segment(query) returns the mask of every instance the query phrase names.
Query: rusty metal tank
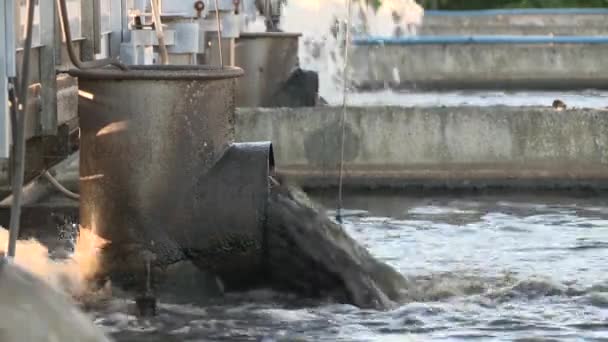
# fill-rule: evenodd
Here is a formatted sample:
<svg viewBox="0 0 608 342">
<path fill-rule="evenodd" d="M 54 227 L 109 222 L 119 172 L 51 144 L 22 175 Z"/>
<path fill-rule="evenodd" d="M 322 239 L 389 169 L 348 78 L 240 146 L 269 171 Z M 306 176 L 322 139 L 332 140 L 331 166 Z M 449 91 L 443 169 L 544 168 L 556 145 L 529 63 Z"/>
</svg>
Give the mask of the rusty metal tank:
<svg viewBox="0 0 608 342">
<path fill-rule="evenodd" d="M 126 71 L 115 70 L 71 71 L 71 75 L 79 78 L 79 109 L 81 133 L 80 189 L 81 195 L 81 226 L 94 230 L 101 237 L 111 242 L 104 259 L 105 266 L 119 270 L 133 250 L 142 249 L 152 251 L 161 267 L 188 258 L 201 268 L 219 275 L 229 289 L 250 283 L 260 276 L 263 262 L 264 220 L 269 189 L 268 177 L 274 164 L 271 144 L 267 142 L 234 143 L 235 81 L 244 73 L 238 68 L 217 68 L 202 66 L 138 66 Z"/>
<path fill-rule="evenodd" d="M 273 106 L 273 98 L 280 90 L 290 77 L 292 72 L 299 66 L 298 57 L 300 33 L 272 32 L 260 32 L 256 33 L 242 33 L 236 42 L 235 51 L 235 64 L 246 72 L 244 76 L 238 80 L 237 101 L 239 107 L 266 107 Z"/>
</svg>

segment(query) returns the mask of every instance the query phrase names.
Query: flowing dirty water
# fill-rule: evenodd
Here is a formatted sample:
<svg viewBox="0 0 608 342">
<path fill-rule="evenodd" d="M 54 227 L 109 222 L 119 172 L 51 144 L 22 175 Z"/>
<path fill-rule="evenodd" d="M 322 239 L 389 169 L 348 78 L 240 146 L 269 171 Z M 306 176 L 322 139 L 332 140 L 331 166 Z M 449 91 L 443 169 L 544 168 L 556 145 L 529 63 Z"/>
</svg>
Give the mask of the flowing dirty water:
<svg viewBox="0 0 608 342">
<path fill-rule="evenodd" d="M 233 294 L 207 303 L 182 305 L 161 303 L 159 316 L 149 320 L 140 320 L 131 314 L 133 303 L 127 299 L 114 299 L 94 311 L 94 321 L 119 341 L 277 341 L 282 339 L 316 341 L 522 340 L 608 340 L 608 234 L 608 201 L 600 198 L 532 196 L 486 196 L 415 198 L 398 195 L 349 196 L 346 204 L 350 210 L 345 226 L 349 233 L 371 250 L 373 254 L 395 267 L 408 277 L 408 302 L 388 312 L 358 309 L 352 306 L 306 300 L 262 290 L 243 294 Z M 330 205 L 333 200 L 319 198 Z"/>
</svg>

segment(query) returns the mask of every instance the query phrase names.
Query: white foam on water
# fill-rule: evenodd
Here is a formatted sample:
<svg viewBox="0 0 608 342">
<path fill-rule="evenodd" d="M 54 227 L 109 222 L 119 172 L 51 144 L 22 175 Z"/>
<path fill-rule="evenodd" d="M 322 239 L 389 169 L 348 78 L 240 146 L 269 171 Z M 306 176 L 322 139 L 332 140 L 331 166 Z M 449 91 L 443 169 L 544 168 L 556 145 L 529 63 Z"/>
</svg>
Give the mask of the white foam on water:
<svg viewBox="0 0 608 342">
<path fill-rule="evenodd" d="M 17 241 L 16 255 L 14 262 L 23 269 L 46 281 L 52 287 L 56 290 L 68 293 L 76 297 L 80 297 L 90 294 L 89 291 L 88 281 L 98 269 L 98 249 L 106 243 L 89 230 L 82 230 L 75 243 L 75 251 L 70 259 L 62 260 L 54 260 L 50 258 L 48 248 L 34 239 L 24 240 Z M 8 231 L 0 227 L 0 252 L 3 252 L 8 245 L 9 235 Z"/>
<path fill-rule="evenodd" d="M 447 207 L 431 206 L 425 206 L 423 207 L 417 207 L 409 209 L 408 212 L 409 214 L 418 215 L 446 215 L 451 214 L 449 215 L 466 214 L 474 214 L 478 212 L 470 210 L 465 210 L 454 208 Z"/>
<path fill-rule="evenodd" d="M 264 309 L 262 310 L 258 310 L 257 313 L 262 315 L 267 316 L 274 321 L 287 322 L 299 322 L 309 320 L 313 320 L 319 317 L 310 311 L 305 309 L 297 310 L 273 309 Z"/>
</svg>

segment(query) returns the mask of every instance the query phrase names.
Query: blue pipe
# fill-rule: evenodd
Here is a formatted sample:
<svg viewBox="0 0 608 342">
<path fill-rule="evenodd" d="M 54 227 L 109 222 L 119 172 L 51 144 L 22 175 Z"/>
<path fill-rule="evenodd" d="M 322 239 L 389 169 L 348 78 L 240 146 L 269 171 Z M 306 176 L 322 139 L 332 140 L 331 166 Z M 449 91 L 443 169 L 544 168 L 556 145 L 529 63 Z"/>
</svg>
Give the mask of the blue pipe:
<svg viewBox="0 0 608 342">
<path fill-rule="evenodd" d="M 358 37 L 353 39 L 353 45 L 436 45 L 459 44 L 608 44 L 608 36 L 524 36 L 502 35 L 474 35 L 472 36 L 409 36 L 396 38 L 379 36 Z"/>
<path fill-rule="evenodd" d="M 500 9 L 478 10 L 425 10 L 424 15 L 427 16 L 487 16 L 510 15 L 595 15 L 608 14 L 608 8 L 545 8 L 543 9 Z"/>
</svg>

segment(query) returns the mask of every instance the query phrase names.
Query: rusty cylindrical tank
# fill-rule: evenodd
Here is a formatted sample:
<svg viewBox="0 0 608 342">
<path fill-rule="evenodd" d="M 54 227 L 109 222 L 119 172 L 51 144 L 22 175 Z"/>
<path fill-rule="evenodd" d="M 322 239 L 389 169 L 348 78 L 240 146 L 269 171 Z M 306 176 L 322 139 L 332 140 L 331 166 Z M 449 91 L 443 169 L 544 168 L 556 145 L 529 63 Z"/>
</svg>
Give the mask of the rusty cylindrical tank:
<svg viewBox="0 0 608 342">
<path fill-rule="evenodd" d="M 81 197 L 81 225 L 94 231 L 101 237 L 111 242 L 104 252 L 103 268 L 128 272 L 128 258 L 141 248 L 155 253 L 157 265 L 166 265 L 190 258 L 196 265 L 221 277 L 227 289 L 250 285 L 261 274 L 264 218 L 269 188 L 268 177 L 274 165 L 270 142 L 234 143 L 235 80 L 243 74 L 239 68 L 220 69 L 202 66 L 137 66 L 126 72 L 117 70 L 71 71 L 71 75 L 79 78 L 81 145 L 80 185 Z"/>
</svg>

